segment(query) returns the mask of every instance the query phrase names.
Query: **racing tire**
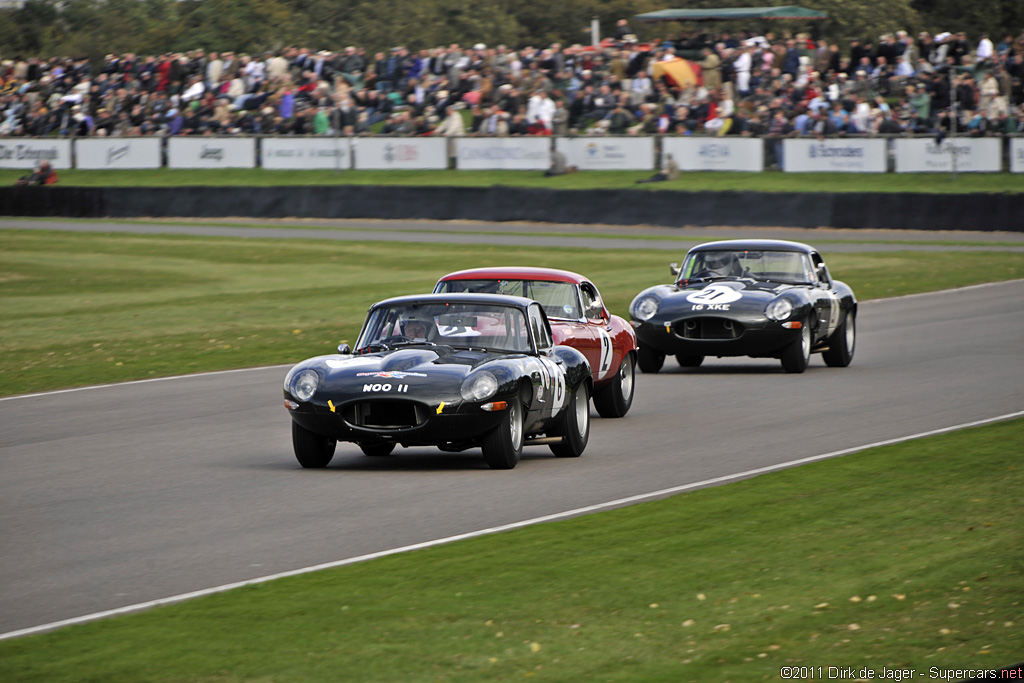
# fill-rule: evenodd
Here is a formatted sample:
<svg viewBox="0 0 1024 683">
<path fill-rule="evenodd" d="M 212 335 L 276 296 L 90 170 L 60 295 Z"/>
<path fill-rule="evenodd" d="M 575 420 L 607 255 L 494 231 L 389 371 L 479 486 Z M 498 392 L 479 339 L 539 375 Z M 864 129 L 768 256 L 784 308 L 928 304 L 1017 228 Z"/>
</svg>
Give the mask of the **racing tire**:
<svg viewBox="0 0 1024 683">
<path fill-rule="evenodd" d="M 659 352 L 641 346 L 638 351 L 638 360 L 637 364 L 641 371 L 645 373 L 652 374 L 659 372 L 664 363 L 665 355 Z"/>
<path fill-rule="evenodd" d="M 808 321 L 804 321 L 800 329 L 800 337 L 787 346 L 783 352 L 780 359 L 785 372 L 796 374 L 803 373 L 808 366 L 810 358 L 811 342 L 811 330 Z"/>
<path fill-rule="evenodd" d="M 594 396 L 593 403 L 600 416 L 604 418 L 617 418 L 625 416 L 630 409 L 634 394 L 635 382 L 635 371 L 633 357 L 628 352 L 624 357 L 614 378 L 608 386 Z"/>
<path fill-rule="evenodd" d="M 560 423 L 554 432 L 562 437 L 562 443 L 549 445 L 550 450 L 556 457 L 580 457 L 588 444 L 590 431 L 589 400 L 589 391 L 586 383 L 582 383 L 564 409 Z"/>
<path fill-rule="evenodd" d="M 482 444 L 482 449 L 485 460 L 491 469 L 513 469 L 519 461 L 522 453 L 524 438 L 522 406 L 520 401 L 518 397 L 509 401 L 500 423 L 495 429 L 485 435 Z"/>
<path fill-rule="evenodd" d="M 293 449 L 297 460 L 303 468 L 325 468 L 332 459 L 336 449 L 337 441 L 317 434 L 308 430 L 293 422 L 292 427 L 292 435 Z"/>
<path fill-rule="evenodd" d="M 700 355 L 694 356 L 678 354 L 675 357 L 677 362 L 680 367 L 699 367 L 702 363 L 705 357 Z"/>
<path fill-rule="evenodd" d="M 379 442 L 375 443 L 358 443 L 359 447 L 366 456 L 377 457 L 387 456 L 391 454 L 395 448 L 396 444 L 389 442 Z"/>
<path fill-rule="evenodd" d="M 847 367 L 852 361 L 855 349 L 856 331 L 855 314 L 851 310 L 847 315 L 845 321 L 835 332 L 830 343 L 830 348 L 822 353 L 823 359 L 828 367 Z"/>
</svg>

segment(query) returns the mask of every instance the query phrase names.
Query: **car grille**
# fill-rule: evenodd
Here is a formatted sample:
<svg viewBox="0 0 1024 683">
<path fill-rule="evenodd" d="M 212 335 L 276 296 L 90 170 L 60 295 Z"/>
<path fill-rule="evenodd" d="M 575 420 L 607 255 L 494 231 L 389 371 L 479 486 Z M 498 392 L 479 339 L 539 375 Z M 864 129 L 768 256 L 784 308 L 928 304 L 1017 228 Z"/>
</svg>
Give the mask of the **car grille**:
<svg viewBox="0 0 1024 683">
<path fill-rule="evenodd" d="M 421 404 L 409 401 L 386 401 L 370 401 L 347 405 L 342 411 L 342 418 L 353 426 L 383 430 L 408 428 L 417 426 L 425 422 L 428 417 L 427 408 Z"/>
<path fill-rule="evenodd" d="M 730 319 L 711 317 L 700 317 L 677 321 L 673 327 L 675 334 L 685 339 L 710 340 L 735 339 L 743 335 L 744 329 L 742 324 Z"/>
</svg>

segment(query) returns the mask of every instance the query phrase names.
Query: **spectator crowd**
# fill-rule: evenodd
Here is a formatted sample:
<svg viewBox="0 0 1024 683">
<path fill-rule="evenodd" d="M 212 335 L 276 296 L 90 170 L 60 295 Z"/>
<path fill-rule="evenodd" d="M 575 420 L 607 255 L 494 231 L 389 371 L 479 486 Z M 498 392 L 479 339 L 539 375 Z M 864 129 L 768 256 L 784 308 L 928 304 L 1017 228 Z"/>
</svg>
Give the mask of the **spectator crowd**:
<svg viewBox="0 0 1024 683">
<path fill-rule="evenodd" d="M 337 51 L 292 47 L 257 55 L 197 50 L 159 55 L 111 54 L 97 70 L 85 58 L 11 58 L 0 62 L 0 136 L 355 135 L 455 135 L 694 134 L 773 136 L 807 135 L 926 134 L 1006 135 L 1024 131 L 1024 32 L 993 38 L 952 33 L 910 35 L 900 30 L 872 42 L 851 41 L 843 45 L 796 36 L 688 32 L 641 45 L 623 19 L 613 35 L 596 47 L 554 44 L 543 48 L 453 44 L 414 51 L 399 46 L 372 55 L 356 45 Z M 699 66 L 697 82 L 656 76 L 656 64 L 684 58 Z"/>
</svg>

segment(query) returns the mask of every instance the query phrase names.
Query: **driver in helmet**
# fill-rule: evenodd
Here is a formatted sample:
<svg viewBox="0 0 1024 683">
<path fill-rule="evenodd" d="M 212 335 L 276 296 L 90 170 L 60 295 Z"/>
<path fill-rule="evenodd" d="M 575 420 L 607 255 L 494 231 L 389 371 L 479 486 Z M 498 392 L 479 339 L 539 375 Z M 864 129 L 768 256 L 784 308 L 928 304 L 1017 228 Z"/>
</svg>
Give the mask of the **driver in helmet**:
<svg viewBox="0 0 1024 683">
<path fill-rule="evenodd" d="M 738 261 L 733 253 L 726 252 L 708 252 L 705 258 L 705 265 L 704 269 L 711 271 L 720 276 L 738 276 L 740 272 Z"/>
<path fill-rule="evenodd" d="M 402 327 L 404 335 L 412 339 L 419 339 L 428 340 L 432 324 L 427 321 L 416 318 L 405 320 Z"/>
</svg>

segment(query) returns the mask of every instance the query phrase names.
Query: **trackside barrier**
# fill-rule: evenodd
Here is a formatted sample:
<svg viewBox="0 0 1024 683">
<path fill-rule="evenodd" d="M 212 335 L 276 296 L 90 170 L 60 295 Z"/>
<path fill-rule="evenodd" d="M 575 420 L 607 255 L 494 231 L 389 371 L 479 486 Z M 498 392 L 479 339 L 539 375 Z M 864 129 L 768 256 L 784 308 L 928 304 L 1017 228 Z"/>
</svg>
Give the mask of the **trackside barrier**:
<svg viewBox="0 0 1024 683">
<path fill-rule="evenodd" d="M 690 192 L 666 188 L 652 193 L 641 189 L 603 190 L 559 190 L 547 188 L 345 185 L 247 187 L 225 186 L 167 187 L 86 187 L 64 186 L 58 184 L 45 187 L 0 186 L 0 216 L 119 217 L 215 217 L 405 219 L 587 223 L 622 225 L 648 224 L 672 227 L 695 226 L 780 226 L 812 228 L 951 230 L 1024 232 L 1024 194 L 957 194 L 712 191 Z"/>
</svg>

